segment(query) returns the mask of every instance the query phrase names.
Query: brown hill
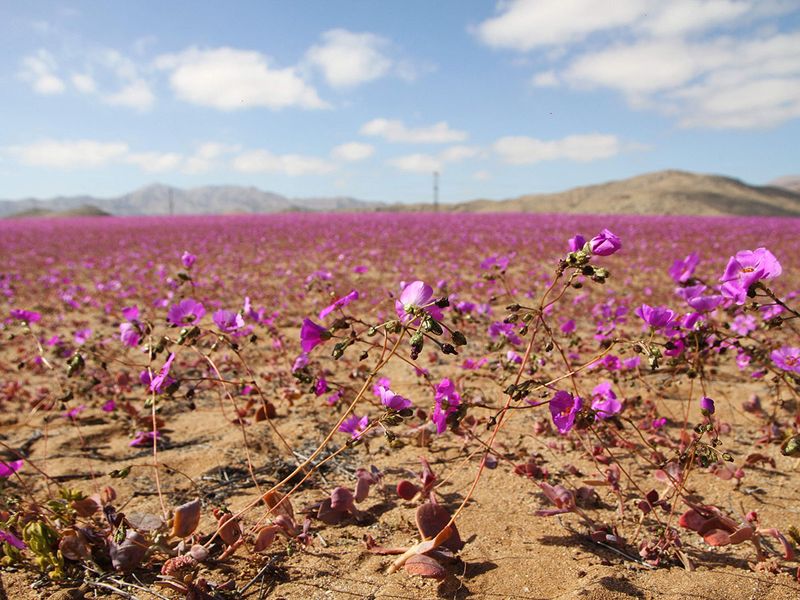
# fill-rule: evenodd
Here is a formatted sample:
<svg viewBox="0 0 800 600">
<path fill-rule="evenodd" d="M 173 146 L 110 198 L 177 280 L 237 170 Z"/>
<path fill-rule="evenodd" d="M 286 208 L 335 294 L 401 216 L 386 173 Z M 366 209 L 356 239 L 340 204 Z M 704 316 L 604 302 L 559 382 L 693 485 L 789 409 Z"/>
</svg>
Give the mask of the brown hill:
<svg viewBox="0 0 800 600">
<path fill-rule="evenodd" d="M 530 195 L 502 201 L 479 200 L 442 207 L 446 210 L 465 212 L 543 212 L 589 214 L 708 215 L 800 216 L 800 193 L 776 187 L 751 186 L 739 180 L 723 176 L 699 174 L 674 170 L 666 170 L 602 184 L 576 188 L 559 193 Z"/>
<path fill-rule="evenodd" d="M 791 191 L 800 193 L 800 175 L 790 175 L 775 179 L 767 184 L 771 186 L 790 190 Z"/>
<path fill-rule="evenodd" d="M 32 208 L 12 214 L 7 218 L 53 217 L 73 217 L 84 216 L 94 217 L 109 216 L 111 214 L 93 205 L 85 204 L 74 208 L 61 211 L 56 211 L 43 208 Z"/>
</svg>

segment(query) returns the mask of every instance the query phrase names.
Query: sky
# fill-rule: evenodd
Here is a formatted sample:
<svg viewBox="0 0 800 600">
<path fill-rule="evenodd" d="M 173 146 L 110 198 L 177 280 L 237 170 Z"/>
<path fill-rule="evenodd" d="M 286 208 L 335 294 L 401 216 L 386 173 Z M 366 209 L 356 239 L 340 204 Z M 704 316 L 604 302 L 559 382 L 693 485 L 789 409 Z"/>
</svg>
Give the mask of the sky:
<svg viewBox="0 0 800 600">
<path fill-rule="evenodd" d="M 392 202 L 430 202 L 434 170 L 440 172 L 440 201 L 451 202 L 557 191 L 663 169 L 680 169 L 733 176 L 758 185 L 800 171 L 800 0 L 396 0 L 325 0 L 73 2 L 0 0 L 0 199 L 70 195 L 116 196 L 157 181 L 184 188 L 218 184 L 253 186 L 292 197 L 343 196 Z"/>
</svg>

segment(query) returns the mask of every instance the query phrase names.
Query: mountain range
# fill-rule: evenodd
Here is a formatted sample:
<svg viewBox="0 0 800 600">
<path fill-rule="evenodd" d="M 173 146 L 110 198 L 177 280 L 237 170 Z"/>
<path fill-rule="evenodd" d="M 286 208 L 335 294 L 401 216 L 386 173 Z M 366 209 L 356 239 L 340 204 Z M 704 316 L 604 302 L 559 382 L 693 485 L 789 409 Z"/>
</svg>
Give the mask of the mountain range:
<svg viewBox="0 0 800 600">
<path fill-rule="evenodd" d="M 766 186 L 752 186 L 734 178 L 672 170 L 666 170 L 596 185 L 578 187 L 559 193 L 526 195 L 504 200 L 479 199 L 455 204 L 442 204 L 438 209 L 450 212 L 549 212 L 593 214 L 740 215 L 773 216 L 800 216 L 800 176 L 783 177 Z M 114 198 L 96 198 L 88 195 L 47 199 L 0 200 L 0 217 L 22 216 L 93 215 L 242 214 L 299 211 L 334 212 L 431 210 L 431 204 L 393 204 L 365 201 L 349 197 L 290 198 L 253 187 L 233 186 L 209 186 L 187 189 L 154 184 Z"/>
</svg>

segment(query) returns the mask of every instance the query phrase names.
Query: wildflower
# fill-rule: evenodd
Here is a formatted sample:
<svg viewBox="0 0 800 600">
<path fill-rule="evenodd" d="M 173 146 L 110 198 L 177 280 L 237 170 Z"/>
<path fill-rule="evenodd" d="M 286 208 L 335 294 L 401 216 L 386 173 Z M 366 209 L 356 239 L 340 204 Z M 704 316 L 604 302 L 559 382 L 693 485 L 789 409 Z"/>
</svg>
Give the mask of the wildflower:
<svg viewBox="0 0 800 600">
<path fill-rule="evenodd" d="M 666 417 L 662 417 L 660 418 L 654 419 L 651 424 L 653 429 L 659 429 L 665 426 L 667 421 Z"/>
<path fill-rule="evenodd" d="M 433 290 L 430 286 L 421 281 L 414 281 L 404 287 L 399 299 L 395 302 L 396 313 L 401 321 L 405 323 L 412 323 L 416 326 L 419 322 L 419 318 L 415 318 L 415 313 L 426 312 L 435 320 L 441 320 L 443 317 L 441 310 L 432 302 Z"/>
<path fill-rule="evenodd" d="M 18 471 L 23 466 L 24 462 L 22 459 L 14 461 L 7 462 L 0 460 L 0 479 L 7 478 Z"/>
<path fill-rule="evenodd" d="M 646 304 L 643 304 L 634 311 L 636 315 L 643 319 L 647 324 L 656 329 L 661 329 L 670 325 L 673 321 L 675 317 L 675 312 L 665 307 L 652 307 Z"/>
<path fill-rule="evenodd" d="M 324 319 L 329 314 L 334 311 L 347 305 L 353 301 L 359 298 L 359 294 L 356 290 L 352 290 L 350 293 L 338 299 L 319 313 L 320 320 Z"/>
<path fill-rule="evenodd" d="M 222 332 L 227 333 L 231 333 L 244 327 L 244 321 L 242 315 L 237 312 L 221 309 L 213 313 L 212 318 L 213 321 Z"/>
<path fill-rule="evenodd" d="M 610 382 L 603 382 L 595 387 L 592 392 L 593 396 L 591 407 L 595 412 L 598 419 L 606 419 L 620 412 L 622 408 L 621 403 L 612 389 Z"/>
<path fill-rule="evenodd" d="M 192 254 L 187 251 L 184 251 L 181 257 L 181 261 L 184 267 L 189 269 L 193 266 L 196 261 L 197 256 Z"/>
<path fill-rule="evenodd" d="M 699 312 L 710 312 L 725 302 L 725 297 L 721 295 L 711 295 L 707 296 L 696 296 L 687 300 L 688 304 L 695 310 Z"/>
<path fill-rule="evenodd" d="M 782 271 L 781 266 L 776 257 L 768 250 L 762 247 L 753 251 L 747 250 L 738 252 L 735 256 L 731 257 L 721 278 L 722 285 L 720 290 L 723 296 L 733 299 L 738 304 L 744 304 L 750 287 L 762 279 L 771 279 L 780 275 Z"/>
<path fill-rule="evenodd" d="M 381 388 L 389 389 L 391 384 L 390 379 L 386 377 L 381 377 L 373 387 L 373 394 L 380 399 L 381 395 Z"/>
<path fill-rule="evenodd" d="M 105 412 L 113 412 L 116 408 L 116 402 L 113 398 L 108 400 L 102 405 L 101 410 Z"/>
<path fill-rule="evenodd" d="M 788 346 L 783 347 L 773 351 L 770 356 L 774 364 L 779 368 L 783 370 L 796 373 L 800 373 L 800 348 Z"/>
<path fill-rule="evenodd" d="M 579 397 L 574 397 L 571 393 L 564 391 L 558 391 L 551 400 L 549 404 L 552 419 L 560 433 L 565 434 L 573 427 L 576 415 L 582 404 L 582 399 Z"/>
<path fill-rule="evenodd" d="M 80 414 L 86 409 L 85 405 L 81 404 L 80 406 L 74 407 L 63 414 L 63 418 L 71 420 L 76 420 Z"/>
<path fill-rule="evenodd" d="M 85 344 L 91 337 L 93 331 L 89 328 L 86 328 L 78 330 L 74 333 L 74 339 L 76 344 L 81 345 Z"/>
<path fill-rule="evenodd" d="M 0 543 L 7 543 L 16 548 L 20 550 L 27 548 L 27 545 L 13 534 L 10 532 L 4 530 L 0 530 Z"/>
<path fill-rule="evenodd" d="M 568 335 L 574 333 L 576 329 L 576 324 L 573 319 L 569 319 L 562 324 L 560 328 L 563 333 Z"/>
<path fill-rule="evenodd" d="M 175 381 L 169 375 L 171 365 L 175 357 L 175 353 L 170 353 L 164 365 L 158 375 L 149 382 L 149 387 L 152 392 L 161 393 L 164 388 L 168 387 Z"/>
<path fill-rule="evenodd" d="M 146 445 L 152 444 L 153 440 L 160 440 L 162 436 L 159 431 L 138 431 L 133 440 L 129 444 L 130 447 L 138 447 Z"/>
<path fill-rule="evenodd" d="M 379 385 L 379 394 L 382 404 L 388 408 L 395 411 L 399 411 L 411 408 L 412 402 L 406 398 L 394 393 L 389 389 Z"/>
<path fill-rule="evenodd" d="M 14 319 L 27 323 L 34 323 L 40 321 L 41 317 L 40 313 L 33 311 L 26 310 L 20 309 L 12 309 L 10 312 L 10 316 Z"/>
<path fill-rule="evenodd" d="M 318 345 L 331 338 L 331 333 L 326 329 L 307 318 L 306 317 L 303 321 L 300 333 L 301 343 L 301 347 L 304 352 L 309 352 Z"/>
<path fill-rule="evenodd" d="M 369 425 L 369 420 L 368 416 L 358 417 L 357 415 L 353 414 L 342 422 L 342 423 L 339 427 L 339 431 L 345 433 L 349 433 L 353 439 L 357 439 L 362 435 Z"/>
<path fill-rule="evenodd" d="M 122 311 L 123 317 L 129 321 L 134 321 L 138 320 L 139 316 L 139 310 L 137 305 L 132 305 L 134 306 L 123 308 Z"/>
<path fill-rule="evenodd" d="M 194 323 L 200 320 L 206 312 L 204 306 L 199 302 L 191 298 L 187 298 L 174 305 L 168 310 L 167 321 L 175 325 L 186 325 Z"/>
<path fill-rule="evenodd" d="M 316 396 L 320 396 L 327 392 L 329 389 L 327 381 L 324 377 L 320 377 L 317 381 L 315 385 L 314 393 Z"/>
<path fill-rule="evenodd" d="M 443 378 L 436 388 L 434 413 L 431 418 L 436 425 L 438 434 L 443 433 L 446 428 L 446 421 L 448 416 L 456 412 L 461 401 L 460 395 L 456 391 L 454 384 L 448 378 Z"/>
<path fill-rule="evenodd" d="M 713 399 L 706 397 L 702 397 L 700 401 L 700 407 L 703 414 L 709 415 L 714 414 L 715 410 L 715 404 Z"/>
<path fill-rule="evenodd" d="M 691 279 L 699 262 L 699 257 L 697 253 L 691 252 L 684 260 L 676 260 L 670 268 L 668 272 L 671 278 L 677 283 L 684 283 Z"/>
<path fill-rule="evenodd" d="M 607 229 L 603 229 L 600 233 L 589 241 L 589 243 L 592 254 L 599 256 L 608 256 L 613 254 L 621 248 L 621 239 Z"/>
<path fill-rule="evenodd" d="M 126 346 L 135 347 L 139 345 L 141 338 L 139 331 L 131 322 L 120 323 L 120 339 Z"/>
<path fill-rule="evenodd" d="M 308 354 L 304 352 L 298 355 L 293 364 L 292 368 L 292 372 L 294 373 L 304 368 L 309 362 Z"/>
<path fill-rule="evenodd" d="M 582 250 L 586 243 L 585 239 L 582 235 L 578 234 L 568 240 L 568 247 L 570 252 L 578 252 Z"/>
</svg>

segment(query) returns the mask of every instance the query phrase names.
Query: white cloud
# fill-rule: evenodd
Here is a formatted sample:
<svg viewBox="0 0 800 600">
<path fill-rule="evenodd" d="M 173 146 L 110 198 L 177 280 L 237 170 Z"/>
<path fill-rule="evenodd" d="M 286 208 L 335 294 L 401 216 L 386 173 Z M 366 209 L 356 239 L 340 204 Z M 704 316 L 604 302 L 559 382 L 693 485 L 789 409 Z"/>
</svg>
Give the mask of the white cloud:
<svg viewBox="0 0 800 600">
<path fill-rule="evenodd" d="M 44 140 L 23 145 L 12 146 L 7 149 L 9 153 L 16 157 L 20 163 L 29 166 L 54 168 L 59 169 L 89 169 L 105 166 L 116 161 L 123 160 L 128 153 L 128 145 L 120 142 L 99 142 L 90 140 L 61 141 L 57 140 Z"/>
<path fill-rule="evenodd" d="M 360 133 L 364 135 L 381 137 L 390 142 L 407 143 L 450 143 L 463 141 L 468 137 L 466 132 L 451 129 L 447 123 L 442 121 L 426 127 L 409 128 L 401 120 L 390 120 L 382 118 L 378 118 L 370 121 L 362 126 Z"/>
<path fill-rule="evenodd" d="M 320 175 L 332 172 L 336 169 L 333 164 L 320 158 L 293 154 L 276 155 L 266 150 L 261 149 L 244 152 L 233 159 L 232 165 L 235 170 L 247 173 L 255 173 L 266 172 L 279 173 L 290 176 L 313 175 Z"/>
<path fill-rule="evenodd" d="M 93 94 L 96 90 L 96 83 L 91 75 L 83 73 L 74 73 L 70 79 L 74 87 L 80 92 L 86 94 Z"/>
<path fill-rule="evenodd" d="M 108 94 L 103 96 L 103 101 L 109 105 L 120 106 L 131 108 L 141 111 L 146 111 L 150 109 L 155 102 L 155 97 L 147 82 L 141 79 L 137 79 L 128 84 L 116 93 Z"/>
<path fill-rule="evenodd" d="M 598 5 L 597 0 L 514 0 L 500 4 L 500 14 L 481 23 L 475 32 L 480 40 L 489 46 L 524 51 L 543 46 L 561 44 L 580 40 L 592 33 L 633 23 L 646 12 L 648 4 L 647 0 L 615 0 Z"/>
<path fill-rule="evenodd" d="M 21 79 L 29 83 L 35 92 L 42 95 L 53 95 L 62 93 L 65 89 L 65 83 L 55 74 L 58 68 L 54 57 L 47 51 L 43 49 L 39 49 L 35 54 L 27 56 L 23 58 L 19 75 Z"/>
<path fill-rule="evenodd" d="M 329 85 L 336 88 L 348 88 L 383 77 L 388 74 L 394 63 L 382 51 L 389 44 L 385 38 L 369 33 L 355 33 L 342 29 L 333 29 L 322 34 L 322 44 L 313 46 L 308 50 L 306 57 L 309 62 L 321 71 Z"/>
<path fill-rule="evenodd" d="M 480 170 L 473 173 L 472 178 L 477 181 L 487 181 L 491 179 L 491 173 L 485 170 Z"/>
<path fill-rule="evenodd" d="M 331 156 L 336 159 L 352 162 L 363 160 L 372 156 L 375 150 L 373 146 L 369 144 L 358 142 L 349 142 L 334 147 L 331 152 Z"/>
<path fill-rule="evenodd" d="M 183 162 L 183 155 L 176 153 L 168 153 L 147 152 L 143 153 L 134 153 L 126 155 L 125 162 L 136 165 L 145 171 L 150 172 L 157 172 L 172 171 L 178 168 Z"/>
<path fill-rule="evenodd" d="M 557 140 L 542 140 L 525 136 L 509 136 L 498 139 L 493 145 L 493 149 L 505 163 L 515 165 L 532 164 L 543 161 L 564 159 L 581 162 L 585 162 L 612 157 L 621 151 L 621 143 L 615 135 L 595 134 L 584 134 L 582 135 L 573 135 Z"/>
<path fill-rule="evenodd" d="M 194 154 L 186 159 L 183 166 L 183 171 L 192 174 L 206 172 L 222 166 L 219 160 L 226 155 L 238 152 L 242 149 L 239 145 L 232 145 L 213 142 L 206 142 L 199 145 Z"/>
<path fill-rule="evenodd" d="M 747 13 L 753 8 L 751 2 L 745 1 L 721 0 L 673 0 L 669 2 L 662 2 L 642 20 L 642 28 L 647 32 L 657 36 L 679 36 L 690 33 L 701 31 L 734 21 Z"/>
<path fill-rule="evenodd" d="M 320 99 L 315 89 L 304 81 L 293 67 L 277 68 L 270 65 L 269 58 L 258 52 L 225 47 L 206 50 L 191 48 L 177 54 L 163 55 L 156 59 L 157 68 L 169 71 L 170 85 L 179 99 L 195 104 L 227 111 L 245 108 L 264 107 L 274 110 L 295 106 L 310 109 L 326 108 L 327 104 Z"/>
<path fill-rule="evenodd" d="M 535 87 L 555 87 L 559 85 L 559 79 L 554 70 L 547 70 L 549 71 L 540 72 L 534 75 L 531 81 Z"/>
<path fill-rule="evenodd" d="M 465 159 L 477 157 L 481 151 L 481 149 L 475 146 L 456 145 L 446 149 L 439 155 L 442 161 L 447 162 L 457 162 Z"/>
<path fill-rule="evenodd" d="M 442 170 L 442 161 L 437 157 L 427 154 L 418 153 L 394 158 L 387 161 L 388 164 L 400 170 L 418 173 L 430 173 Z"/>
</svg>

